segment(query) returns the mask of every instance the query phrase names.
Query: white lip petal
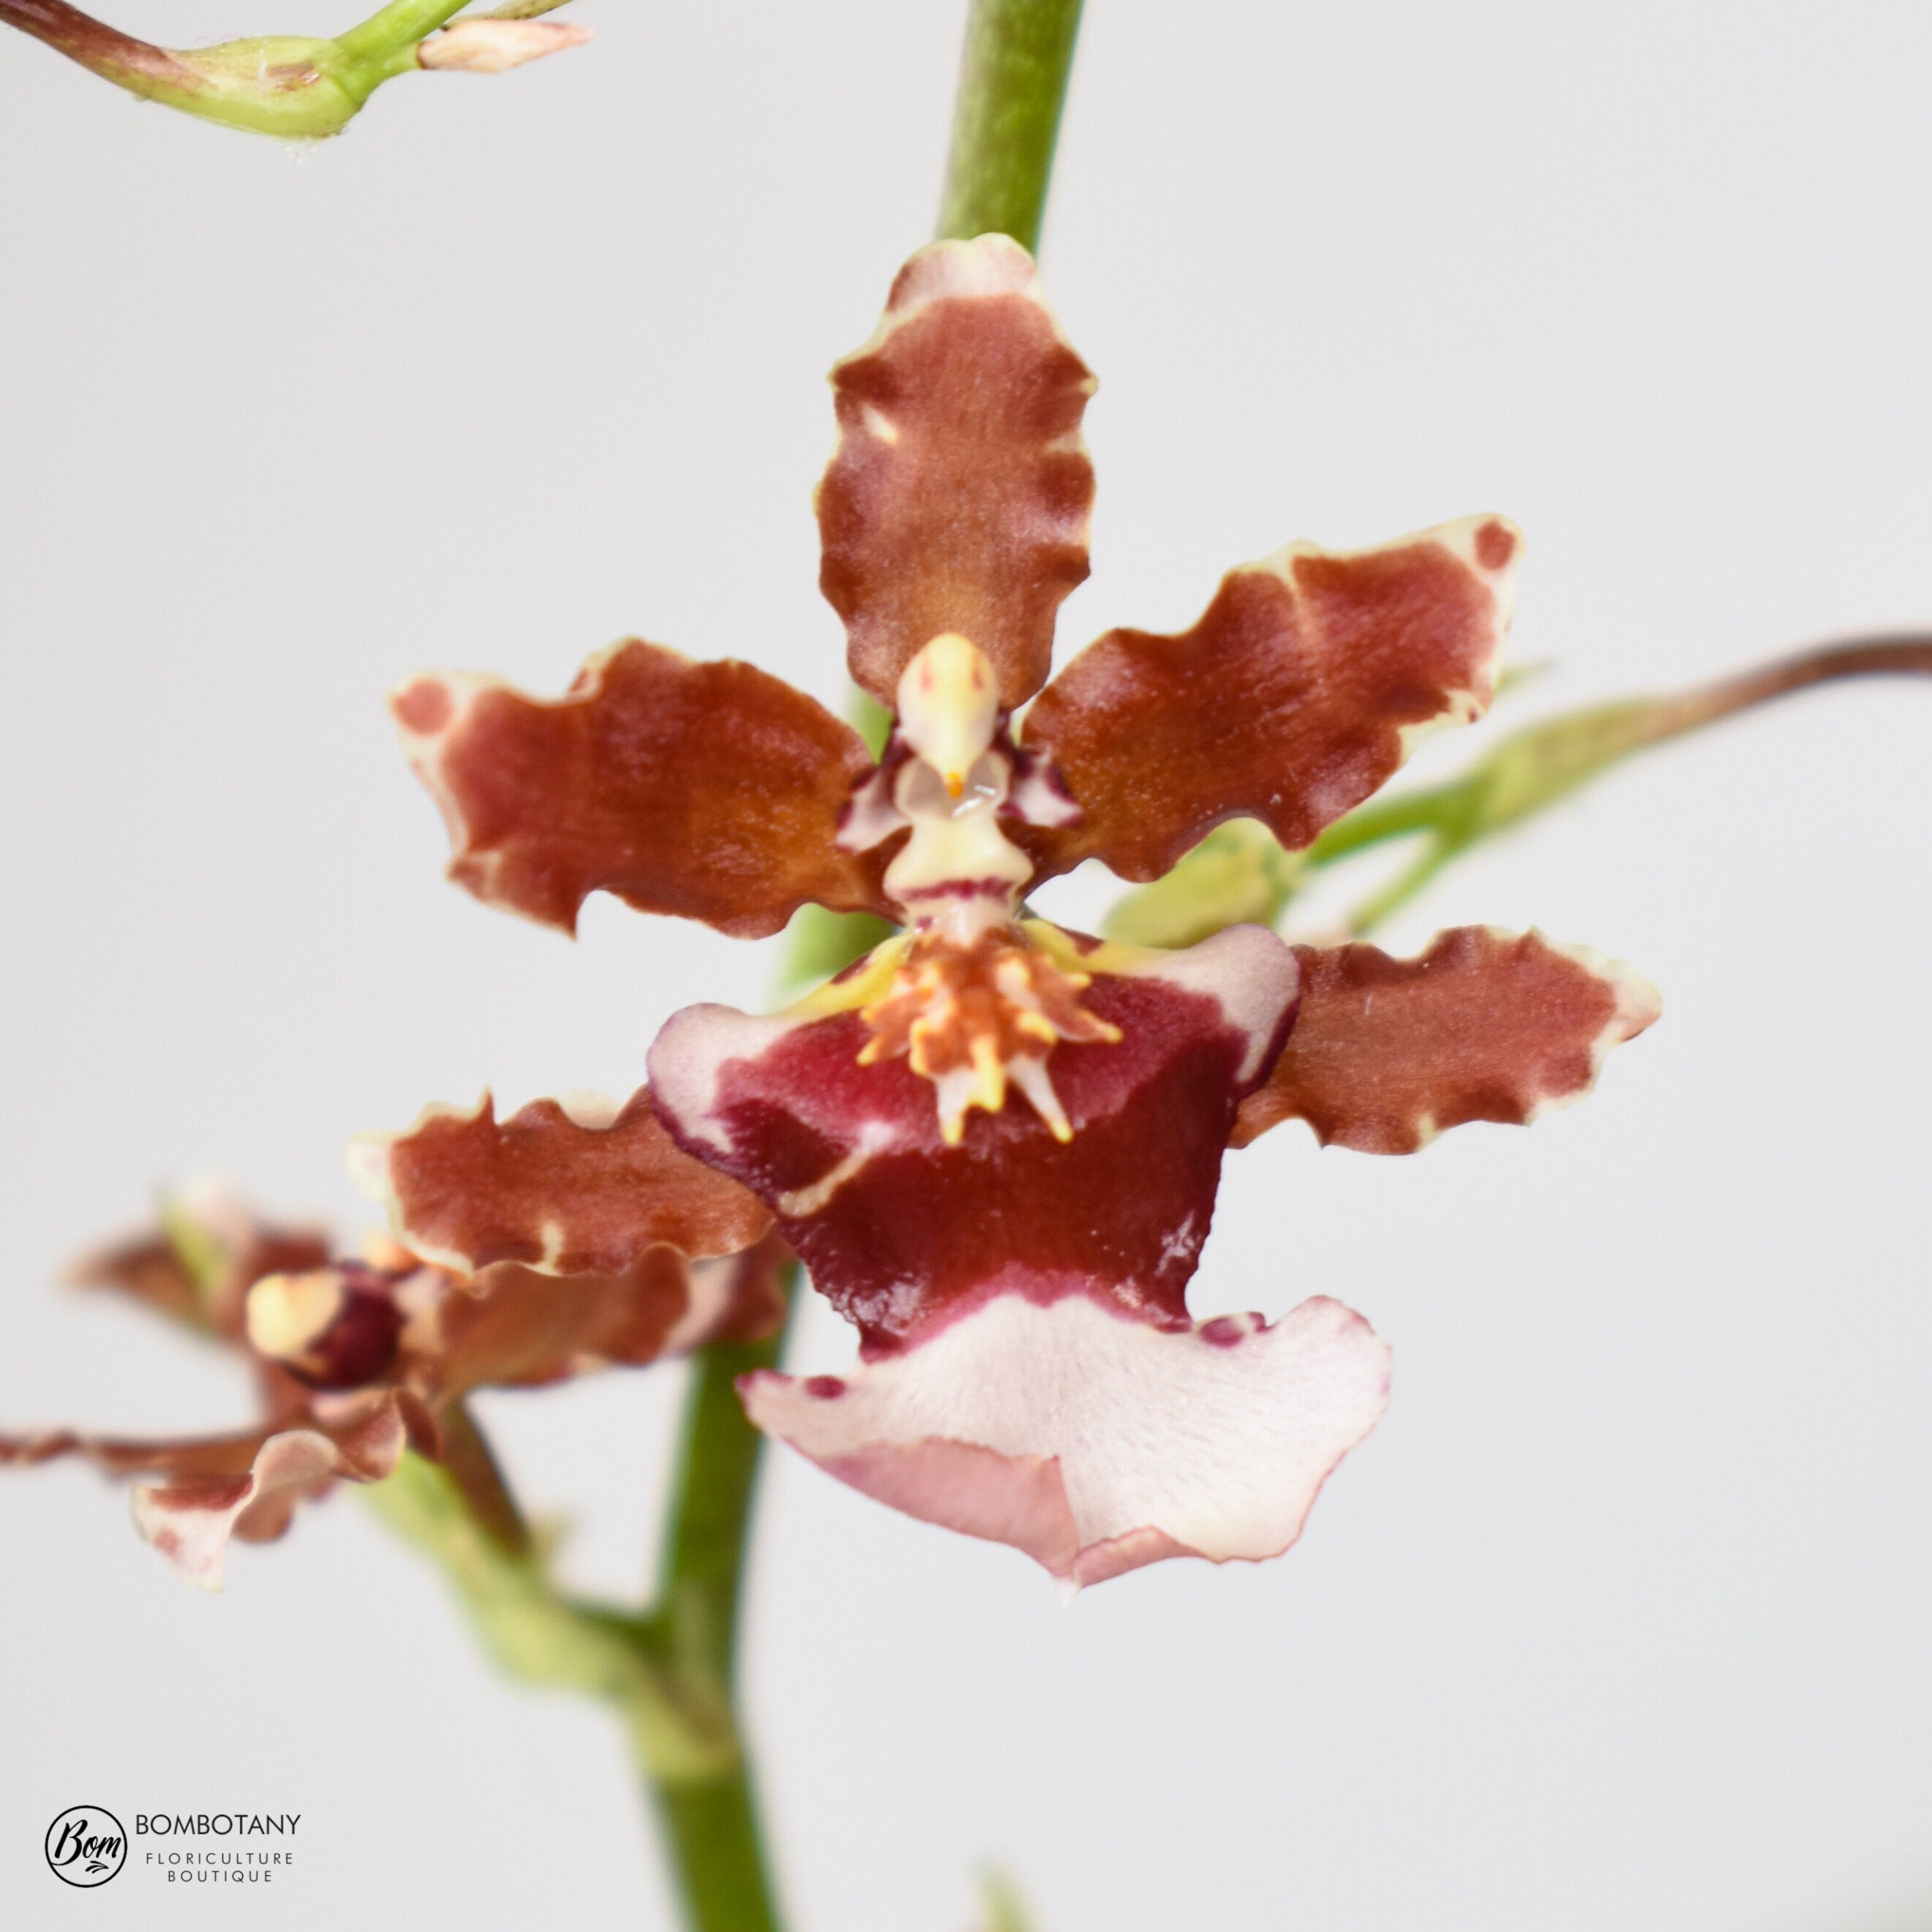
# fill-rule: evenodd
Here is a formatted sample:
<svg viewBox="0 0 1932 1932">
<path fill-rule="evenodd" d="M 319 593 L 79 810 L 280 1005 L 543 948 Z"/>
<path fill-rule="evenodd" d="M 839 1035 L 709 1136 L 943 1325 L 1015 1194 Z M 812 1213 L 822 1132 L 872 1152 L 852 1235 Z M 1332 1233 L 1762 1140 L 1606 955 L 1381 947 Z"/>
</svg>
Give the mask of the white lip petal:
<svg viewBox="0 0 1932 1932">
<path fill-rule="evenodd" d="M 1324 1480 L 1378 1420 L 1388 1399 L 1390 1352 L 1361 1318 L 1325 1297 L 1306 1301 L 1272 1326 L 1255 1317 L 1223 1317 L 1188 1330 L 1166 1330 L 1114 1312 L 1077 1294 L 1043 1306 L 1019 1295 L 999 1295 L 914 1347 L 834 1377 L 794 1378 L 763 1371 L 740 1385 L 752 1420 L 855 1488 L 924 1520 L 1020 1548 L 1073 1588 L 1170 1556 L 1259 1560 L 1281 1553 L 1296 1540 Z"/>
</svg>

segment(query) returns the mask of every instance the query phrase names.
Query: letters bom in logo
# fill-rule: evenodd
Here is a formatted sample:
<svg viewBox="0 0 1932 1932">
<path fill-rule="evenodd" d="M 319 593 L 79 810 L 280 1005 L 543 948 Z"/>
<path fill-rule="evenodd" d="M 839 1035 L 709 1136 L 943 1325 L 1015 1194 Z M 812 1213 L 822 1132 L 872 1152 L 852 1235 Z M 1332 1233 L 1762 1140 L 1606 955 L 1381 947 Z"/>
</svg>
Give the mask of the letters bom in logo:
<svg viewBox="0 0 1932 1932">
<path fill-rule="evenodd" d="M 117 1818 L 100 1807 L 75 1807 L 62 1811 L 48 1828 L 44 1850 L 49 1866 L 64 1883 L 87 1888 L 106 1883 L 121 1870 L 127 1856 L 127 1838 Z"/>
</svg>

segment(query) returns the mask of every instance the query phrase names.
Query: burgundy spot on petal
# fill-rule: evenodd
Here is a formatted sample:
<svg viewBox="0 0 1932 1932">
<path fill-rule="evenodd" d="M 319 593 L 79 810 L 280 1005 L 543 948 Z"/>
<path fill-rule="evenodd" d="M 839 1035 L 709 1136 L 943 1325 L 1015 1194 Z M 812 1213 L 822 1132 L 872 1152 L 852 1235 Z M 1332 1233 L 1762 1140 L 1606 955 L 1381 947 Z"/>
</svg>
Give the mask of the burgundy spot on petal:
<svg viewBox="0 0 1932 1932">
<path fill-rule="evenodd" d="M 406 730 L 416 735 L 428 735 L 440 731 L 453 716 L 454 706 L 447 686 L 439 680 L 424 677 L 412 682 L 396 694 L 392 701 L 393 713 Z"/>
<path fill-rule="evenodd" d="M 847 1384 L 840 1377 L 828 1375 L 820 1375 L 808 1378 L 804 1382 L 803 1387 L 808 1395 L 820 1400 L 832 1400 L 842 1396 L 846 1392 Z"/>
<path fill-rule="evenodd" d="M 1515 555 L 1518 542 L 1515 532 L 1502 520 L 1492 519 L 1482 524 L 1475 533 L 1474 548 L 1477 562 L 1483 568 L 1492 572 L 1502 570 Z"/>
</svg>

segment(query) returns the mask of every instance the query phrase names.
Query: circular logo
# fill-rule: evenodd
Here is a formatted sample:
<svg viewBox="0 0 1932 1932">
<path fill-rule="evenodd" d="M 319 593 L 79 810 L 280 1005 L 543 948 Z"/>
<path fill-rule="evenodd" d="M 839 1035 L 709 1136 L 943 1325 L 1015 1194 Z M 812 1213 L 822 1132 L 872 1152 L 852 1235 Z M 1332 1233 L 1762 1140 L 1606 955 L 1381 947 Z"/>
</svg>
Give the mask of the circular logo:
<svg viewBox="0 0 1932 1932">
<path fill-rule="evenodd" d="M 127 1855 L 127 1839 L 118 1820 L 110 1813 L 99 1807 L 76 1807 L 64 1810 L 49 1826 L 45 1840 L 45 1855 L 51 1870 L 66 1884 L 88 1888 L 104 1884 L 121 1870 Z"/>
</svg>

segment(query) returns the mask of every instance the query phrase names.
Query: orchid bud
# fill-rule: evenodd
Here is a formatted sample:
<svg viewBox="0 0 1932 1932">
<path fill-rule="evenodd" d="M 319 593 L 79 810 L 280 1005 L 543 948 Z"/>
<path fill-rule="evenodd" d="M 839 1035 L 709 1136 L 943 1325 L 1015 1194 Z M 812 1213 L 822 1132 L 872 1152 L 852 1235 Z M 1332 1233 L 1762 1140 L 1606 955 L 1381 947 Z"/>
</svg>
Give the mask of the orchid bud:
<svg viewBox="0 0 1932 1932">
<path fill-rule="evenodd" d="M 591 38 L 591 28 L 578 23 L 531 20 L 482 18 L 460 20 L 421 43 L 416 51 L 418 64 L 424 69 L 490 74 L 499 73 L 583 44 Z"/>
</svg>

